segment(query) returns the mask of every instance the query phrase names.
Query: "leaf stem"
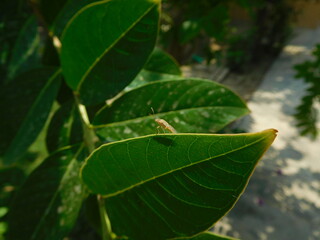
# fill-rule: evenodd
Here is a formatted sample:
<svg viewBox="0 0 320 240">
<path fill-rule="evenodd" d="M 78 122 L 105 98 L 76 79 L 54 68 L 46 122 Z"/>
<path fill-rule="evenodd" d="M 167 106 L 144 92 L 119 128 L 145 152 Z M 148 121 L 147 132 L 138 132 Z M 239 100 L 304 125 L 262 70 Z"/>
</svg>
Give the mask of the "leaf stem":
<svg viewBox="0 0 320 240">
<path fill-rule="evenodd" d="M 75 93 L 75 100 L 77 104 L 78 110 L 81 117 L 82 125 L 84 133 L 84 137 L 83 135 L 84 141 L 91 154 L 95 149 L 95 144 L 97 140 L 97 136 L 96 136 L 94 131 L 91 127 L 91 126 L 87 112 L 87 111 L 84 105 L 81 104 L 80 101 L 76 95 Z"/>
<path fill-rule="evenodd" d="M 91 126 L 87 111 L 85 106 L 81 104 L 77 94 L 74 94 L 75 99 L 81 119 L 84 133 L 83 137 L 86 145 L 90 153 L 94 151 L 95 149 L 95 144 L 98 140 L 96 135 L 92 127 Z M 111 240 L 113 239 L 112 234 L 110 221 L 105 208 L 105 205 L 103 197 L 101 195 L 97 195 L 97 200 L 98 200 L 102 232 L 102 239 L 105 240 Z"/>
<path fill-rule="evenodd" d="M 105 207 L 104 199 L 101 195 L 97 195 L 98 202 L 99 206 L 101 223 L 102 231 L 102 239 L 105 240 L 112 240 L 112 233 L 110 221 L 107 215 Z"/>
</svg>

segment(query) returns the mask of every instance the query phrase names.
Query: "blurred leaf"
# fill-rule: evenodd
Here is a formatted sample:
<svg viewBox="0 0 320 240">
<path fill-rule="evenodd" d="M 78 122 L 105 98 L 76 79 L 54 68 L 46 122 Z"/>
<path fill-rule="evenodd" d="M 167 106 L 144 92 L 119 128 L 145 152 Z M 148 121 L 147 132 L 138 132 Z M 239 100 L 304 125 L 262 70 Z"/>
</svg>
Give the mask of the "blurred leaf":
<svg viewBox="0 0 320 240">
<path fill-rule="evenodd" d="M 58 15 L 68 1 L 69 0 L 57 0 L 53 1 L 47 0 L 36 0 L 32 2 L 35 3 L 41 14 L 41 16 L 45 22 L 48 28 L 49 27 L 51 26 Z"/>
<path fill-rule="evenodd" d="M 8 206 L 12 199 L 13 194 L 20 185 L 22 184 L 26 177 L 24 173 L 21 169 L 17 168 L 7 168 L 3 169 L 0 169 L 0 206 Z"/>
<path fill-rule="evenodd" d="M 228 6 L 222 3 L 216 6 L 210 10 L 208 14 L 203 17 L 200 21 L 200 25 L 204 28 L 208 36 L 212 37 L 219 41 L 224 41 L 228 31 L 231 29 L 227 28 L 227 24 L 229 20 L 229 11 Z"/>
<path fill-rule="evenodd" d="M 38 24 L 35 17 L 31 16 L 27 21 L 20 32 L 19 36 L 15 44 L 9 64 L 8 69 L 8 79 L 10 80 L 15 77 L 22 73 L 32 69 L 40 66 L 41 64 L 40 58 L 41 54 L 41 42 L 40 35 L 38 29 Z"/>
<path fill-rule="evenodd" d="M 6 81 L 8 68 L 15 42 L 16 42 L 23 26 L 26 22 L 29 16 L 31 15 L 28 6 L 27 1 L 23 0 L 1 0 L 0 3 L 0 85 Z"/>
<path fill-rule="evenodd" d="M 79 115 L 76 106 L 73 101 L 69 101 L 61 106 L 55 113 L 51 120 L 50 124 L 47 131 L 46 141 L 46 145 L 49 152 L 52 152 L 62 147 L 79 143 L 83 141 L 83 134 L 80 116 Z"/>
<path fill-rule="evenodd" d="M 50 240 L 63 239 L 73 227 L 84 198 L 87 194 L 79 177 L 78 173 L 86 154 L 82 147 L 77 146 L 70 147 L 55 153 L 49 157 L 34 171 L 31 174 L 16 196 L 9 211 L 8 220 L 8 240 Z"/>
<path fill-rule="evenodd" d="M 145 70 L 152 72 L 164 74 L 178 75 L 182 76 L 182 73 L 178 64 L 174 58 L 170 55 L 162 50 L 158 48 L 155 48 L 155 49 L 152 53 L 148 61 L 144 67 Z"/>
<path fill-rule="evenodd" d="M 163 134 L 153 135 L 116 142 L 103 145 L 90 155 L 81 171 L 81 175 L 84 182 L 93 193 L 104 195 L 107 212 L 112 224 L 113 230 L 119 236 L 127 236 L 133 239 L 164 239 L 190 236 L 206 230 L 227 213 L 233 206 L 243 192 L 258 161 L 271 144 L 276 136 L 276 130 L 272 129 L 250 134 L 221 135 L 201 134 Z"/>
<path fill-rule="evenodd" d="M 196 132 L 200 133 L 211 132 L 216 132 L 231 122 L 242 116 L 246 115 L 249 111 L 242 99 L 230 90 L 223 86 L 212 81 L 193 79 L 187 79 L 179 81 L 174 80 L 154 82 L 128 92 L 113 102 L 112 106 L 106 106 L 99 111 L 93 121 L 94 126 L 98 135 L 106 141 L 112 141 L 149 134 L 156 133 L 156 127 L 155 118 L 163 118 L 179 132 Z M 155 110 L 155 116 L 151 115 L 152 113 L 151 107 Z"/>
<path fill-rule="evenodd" d="M 185 44 L 192 40 L 194 38 L 200 33 L 201 29 L 201 27 L 198 20 L 188 20 L 183 22 L 179 32 L 179 39 L 181 44 Z"/>
<path fill-rule="evenodd" d="M 74 90 L 80 93 L 80 97 L 83 103 L 87 105 L 91 105 L 99 103 L 118 94 L 129 82 L 131 82 L 142 68 L 154 47 L 158 28 L 159 12 L 159 0 L 118 0 L 116 1 L 102 1 L 88 5 L 75 15 L 69 23 L 62 37 L 61 62 L 64 75 L 69 86 Z"/>
<path fill-rule="evenodd" d="M 60 71 L 58 71 L 54 68 L 40 68 L 28 72 L 21 75 L 15 80 L 4 86 L 0 91 L 0 111 L 1 115 L 0 124 L 1 126 L 0 137 L 6 141 L 0 141 L 0 153 L 5 155 L 3 156 L 5 164 L 10 164 L 18 160 L 20 156 L 24 153 L 33 142 L 41 131 L 46 121 L 60 85 Z"/>
<path fill-rule="evenodd" d="M 317 44 L 315 49 L 312 54 L 313 54 L 314 58 L 313 60 L 308 60 L 300 64 L 294 66 L 296 73 L 295 78 L 301 78 L 308 84 L 308 88 L 306 91 L 306 95 L 301 99 L 301 103 L 296 108 L 295 119 L 296 117 L 297 122 L 296 126 L 299 127 L 301 135 L 310 135 L 314 139 L 318 136 L 319 130 L 317 124 L 318 116 L 318 112 L 316 108 L 316 104 L 320 103 L 320 44 Z"/>
</svg>

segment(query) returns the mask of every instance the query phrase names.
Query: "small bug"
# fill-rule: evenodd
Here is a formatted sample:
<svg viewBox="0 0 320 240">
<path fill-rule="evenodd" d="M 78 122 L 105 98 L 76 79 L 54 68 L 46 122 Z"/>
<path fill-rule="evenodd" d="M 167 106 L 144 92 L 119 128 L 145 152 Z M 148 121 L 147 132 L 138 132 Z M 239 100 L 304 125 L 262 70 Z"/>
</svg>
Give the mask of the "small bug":
<svg viewBox="0 0 320 240">
<path fill-rule="evenodd" d="M 175 129 L 166 121 L 164 119 L 160 119 L 156 118 L 155 121 L 159 126 L 158 125 L 157 130 L 158 128 L 162 128 L 162 129 L 170 131 L 172 133 L 177 133 Z"/>
<path fill-rule="evenodd" d="M 163 130 L 167 130 L 171 132 L 172 133 L 177 133 L 177 132 L 168 122 L 163 119 L 156 118 L 155 121 L 159 126 L 157 126 L 158 132 L 159 134 L 159 128 L 162 128 Z M 151 108 L 154 115 L 154 111 L 152 107 Z"/>
</svg>

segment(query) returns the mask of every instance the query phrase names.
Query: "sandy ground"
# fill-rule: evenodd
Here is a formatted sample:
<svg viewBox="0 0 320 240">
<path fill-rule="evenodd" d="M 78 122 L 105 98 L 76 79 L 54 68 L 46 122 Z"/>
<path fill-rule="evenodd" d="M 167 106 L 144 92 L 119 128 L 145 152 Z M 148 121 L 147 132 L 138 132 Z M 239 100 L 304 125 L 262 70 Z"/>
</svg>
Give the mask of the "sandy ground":
<svg viewBox="0 0 320 240">
<path fill-rule="evenodd" d="M 303 81 L 294 79 L 295 72 L 291 67 L 309 58 L 312 49 L 316 43 L 320 41 L 320 28 L 313 30 L 297 30 L 295 36 L 285 48 L 283 52 L 273 64 L 265 76 L 260 86 L 254 94 L 248 104 L 253 114 L 241 120 L 237 127 L 250 132 L 260 131 L 269 128 L 274 128 L 279 130 L 277 139 L 259 164 L 246 190 L 232 211 L 215 226 L 215 231 L 224 234 L 246 240 L 311 240 L 320 239 L 320 137 L 315 141 L 300 136 L 295 126 L 295 120 L 292 116 L 304 92 L 306 85 Z"/>
</svg>

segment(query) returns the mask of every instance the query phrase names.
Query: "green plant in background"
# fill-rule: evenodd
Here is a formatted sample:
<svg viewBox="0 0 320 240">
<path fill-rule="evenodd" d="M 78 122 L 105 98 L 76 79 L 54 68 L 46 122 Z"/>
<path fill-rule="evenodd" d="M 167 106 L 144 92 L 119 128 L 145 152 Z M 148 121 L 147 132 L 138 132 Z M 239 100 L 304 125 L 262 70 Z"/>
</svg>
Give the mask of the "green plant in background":
<svg viewBox="0 0 320 240">
<path fill-rule="evenodd" d="M 220 43 L 226 40 L 226 36 L 229 30 L 228 25 L 230 18 L 228 12 L 228 5 L 229 1 L 213 1 L 209 0 L 191 1 L 173 0 L 175 1 L 164 1 L 163 8 L 164 13 L 162 17 L 160 37 L 161 43 L 180 63 L 184 63 L 192 58 L 195 61 L 201 62 L 204 56 L 210 60 L 212 57 L 213 52 L 209 51 L 210 45 L 210 38 L 213 38 Z M 200 53 L 203 56 L 196 56 Z"/>
<path fill-rule="evenodd" d="M 1 175 L 1 230 L 8 240 L 41 239 L 97 239 L 93 229 L 104 239 L 164 239 L 181 238 L 197 240 L 216 239 L 232 239 L 205 232 L 231 209 L 243 192 L 258 161 L 274 140 L 277 131 L 271 130 L 246 134 L 212 134 L 249 112 L 244 102 L 229 89 L 212 81 L 182 77 L 178 66 L 171 56 L 158 49 L 154 49 L 159 26 L 160 0 L 60 1 L 37 0 L 31 2 L 37 17 L 31 16 L 20 32 L 13 51 L 6 78 L 0 89 L 1 129 L 0 133 Z M 25 160 L 28 150 L 40 133 L 45 135 L 47 157 L 36 163 Z M 179 133 L 158 133 L 155 118 L 166 119 Z M 27 30 L 36 28 L 40 25 L 47 36 L 38 36 L 39 32 Z"/>
<path fill-rule="evenodd" d="M 243 0 L 239 1 L 227 0 L 196 0 L 185 1 L 179 0 L 164 1 L 164 14 L 162 18 L 162 26 L 160 34 L 161 42 L 167 51 L 173 55 L 181 63 L 187 63 L 191 60 L 198 62 L 205 59 L 209 62 L 213 58 L 227 66 L 231 71 L 240 72 L 252 70 L 252 64 L 256 65 L 261 59 L 274 58 L 281 50 L 284 45 L 291 35 L 291 29 L 290 22 L 297 13 L 292 7 L 292 3 L 284 0 L 271 1 L 255 0 Z M 247 16 L 242 25 L 237 24 L 233 19 L 232 12 L 235 7 L 247 14 Z"/>
<path fill-rule="evenodd" d="M 309 135 L 315 138 L 317 137 L 319 130 L 317 126 L 318 114 L 317 110 L 315 106 L 320 100 L 320 44 L 318 44 L 313 52 L 314 60 L 309 60 L 297 65 L 294 67 L 297 73 L 295 77 L 300 79 L 302 78 L 308 85 L 306 92 L 306 96 L 303 97 L 300 104 L 296 109 L 296 113 L 295 116 L 298 122 L 297 126 L 301 129 L 301 135 Z"/>
</svg>

